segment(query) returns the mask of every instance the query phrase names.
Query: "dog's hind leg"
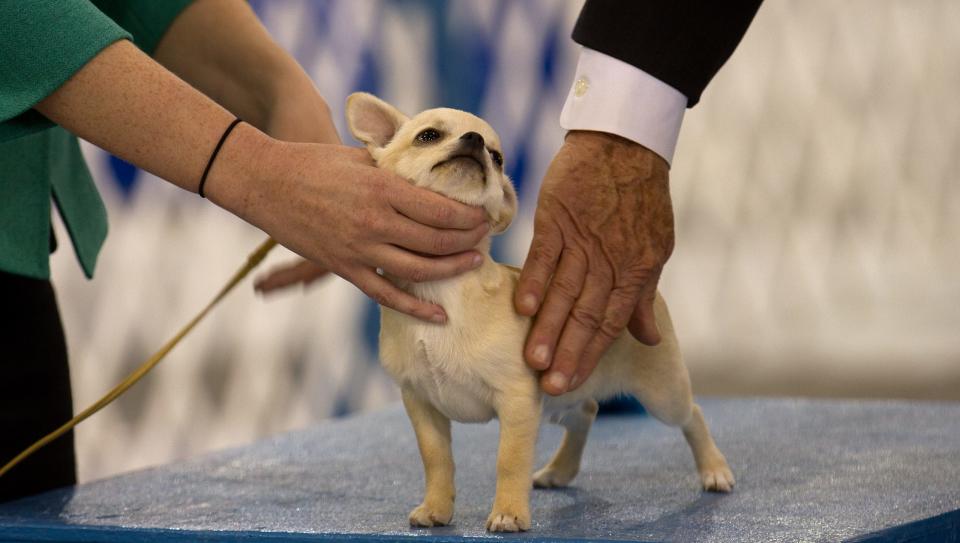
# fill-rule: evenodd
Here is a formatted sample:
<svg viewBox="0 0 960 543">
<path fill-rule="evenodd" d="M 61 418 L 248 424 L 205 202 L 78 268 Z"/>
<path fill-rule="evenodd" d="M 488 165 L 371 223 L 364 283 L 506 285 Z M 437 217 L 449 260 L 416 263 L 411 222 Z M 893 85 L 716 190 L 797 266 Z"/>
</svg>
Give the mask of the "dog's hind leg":
<svg viewBox="0 0 960 543">
<path fill-rule="evenodd" d="M 405 386 L 402 391 L 402 399 L 408 415 L 414 428 L 425 472 L 425 496 L 423 502 L 409 514 L 410 526 L 425 527 L 445 525 L 449 524 L 453 515 L 455 495 L 454 476 L 454 463 L 451 444 L 451 429 L 450 420 L 442 414 L 430 403 L 420 398 Z"/>
<path fill-rule="evenodd" d="M 693 403 L 688 381 L 684 384 L 653 389 L 649 386 L 637 387 L 633 392 L 649 413 L 662 422 L 671 426 L 679 426 L 691 449 L 704 490 L 722 492 L 729 492 L 734 485 L 734 478 L 725 458 L 716 445 L 708 429 L 699 406 Z M 683 379 L 687 379 L 684 371 Z"/>
<path fill-rule="evenodd" d="M 533 479 L 534 486 L 539 488 L 562 487 L 570 483 L 579 471 L 582 454 L 587 438 L 589 430 L 596 416 L 598 409 L 598 403 L 593 399 L 586 399 L 581 403 L 558 415 L 556 419 L 550 419 L 566 429 L 560 446 L 546 466 L 535 473 Z"/>
<path fill-rule="evenodd" d="M 631 376 L 629 389 L 644 406 L 651 415 L 668 425 L 680 427 L 691 449 L 703 487 L 707 491 L 729 492 L 734 485 L 734 478 L 725 458 L 716 445 L 710 434 L 699 406 L 694 402 L 688 373 L 682 359 L 672 328 L 668 328 L 668 317 L 664 311 L 664 319 L 657 317 L 666 332 L 662 343 L 646 359 L 642 358 L 645 348 L 637 344 L 632 345 L 637 352 L 633 359 L 643 361 L 630 367 Z"/>
<path fill-rule="evenodd" d="M 693 404 L 692 413 L 688 421 L 682 426 L 683 434 L 691 448 L 698 471 L 700 475 L 704 490 L 718 492 L 730 492 L 735 484 L 735 480 L 724 456 L 716 445 L 707 427 L 700 408 L 697 404 Z"/>
</svg>

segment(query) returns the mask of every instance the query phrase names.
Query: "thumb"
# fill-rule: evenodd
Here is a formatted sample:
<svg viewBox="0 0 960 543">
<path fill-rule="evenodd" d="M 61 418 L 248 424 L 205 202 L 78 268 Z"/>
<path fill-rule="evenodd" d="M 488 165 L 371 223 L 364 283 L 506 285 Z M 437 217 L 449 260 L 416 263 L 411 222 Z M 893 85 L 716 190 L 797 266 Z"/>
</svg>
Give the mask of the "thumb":
<svg viewBox="0 0 960 543">
<path fill-rule="evenodd" d="M 631 317 L 627 327 L 630 332 L 637 340 L 646 345 L 651 346 L 655 346 L 661 342 L 661 335 L 657 324 L 654 310 L 654 306 L 658 281 L 659 277 L 655 277 L 645 285 L 637 305 Z"/>
</svg>

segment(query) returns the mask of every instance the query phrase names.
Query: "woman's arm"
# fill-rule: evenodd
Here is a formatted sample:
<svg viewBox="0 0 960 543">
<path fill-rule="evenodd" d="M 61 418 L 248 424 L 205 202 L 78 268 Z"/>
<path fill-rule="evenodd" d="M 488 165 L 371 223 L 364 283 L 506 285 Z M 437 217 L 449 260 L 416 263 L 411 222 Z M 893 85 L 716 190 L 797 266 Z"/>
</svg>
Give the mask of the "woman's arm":
<svg viewBox="0 0 960 543">
<path fill-rule="evenodd" d="M 314 143 L 341 143 L 328 106 L 309 77 L 295 60 L 274 41 L 246 2 L 239 0 L 197 0 L 181 12 L 167 30 L 154 52 L 155 59 L 174 73 L 234 113 L 273 137 L 284 141 Z M 269 292 L 297 284 L 307 285 L 329 272 L 311 261 L 301 260 L 283 265 L 258 278 L 255 284 L 258 291 Z"/>
<path fill-rule="evenodd" d="M 401 277 L 420 280 L 452 276 L 477 266 L 479 255 L 470 250 L 487 231 L 483 212 L 414 186 L 396 176 L 373 167 L 365 150 L 335 145 L 285 143 L 272 138 L 248 124 L 240 124 L 229 137 L 212 168 L 205 188 L 210 200 L 260 228 L 292 250 L 347 279 L 382 304 L 423 319 L 439 321 L 446 319 L 441 307 L 415 299 L 376 274 L 376 267 Z M 153 61 L 127 41 L 119 41 L 104 49 L 57 90 L 36 105 L 35 109 L 75 134 L 187 190 L 194 192 L 215 144 L 234 117 L 230 112 Z M 416 253 L 444 254 L 430 258 Z"/>
<path fill-rule="evenodd" d="M 57 90 L 33 107 L 41 113 L 73 133 L 186 190 L 196 191 L 199 179 L 210 153 L 224 130 L 234 117 L 231 113 L 158 65 L 128 41 L 118 41 L 104 49 Z M 262 155 L 270 141 L 266 136 L 247 126 L 245 131 L 238 128 L 231 137 L 233 146 L 243 146 L 250 154 Z M 243 176 L 230 183 L 218 183 L 217 197 L 210 199 L 233 211 L 235 195 L 224 190 L 230 187 L 239 189 L 247 177 Z"/>
<path fill-rule="evenodd" d="M 155 50 L 154 57 L 162 65 L 230 111 L 273 137 L 286 141 L 317 143 L 340 143 L 327 105 L 308 76 L 295 60 L 272 39 L 247 3 L 242 0 L 198 0 L 189 6 L 174 20 Z"/>
</svg>

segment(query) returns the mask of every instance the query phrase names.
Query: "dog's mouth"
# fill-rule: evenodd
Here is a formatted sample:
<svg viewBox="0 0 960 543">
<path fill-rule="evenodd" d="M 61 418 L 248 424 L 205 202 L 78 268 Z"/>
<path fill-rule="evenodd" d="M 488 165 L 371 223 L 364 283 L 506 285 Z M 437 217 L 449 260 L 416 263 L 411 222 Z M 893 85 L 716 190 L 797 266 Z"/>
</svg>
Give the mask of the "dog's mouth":
<svg viewBox="0 0 960 543">
<path fill-rule="evenodd" d="M 476 151 L 466 150 L 457 150 L 447 158 L 435 164 L 431 169 L 435 169 L 446 164 L 451 164 L 455 162 L 470 163 L 474 164 L 479 167 L 481 171 L 485 172 L 486 166 L 483 160 L 483 156 Z"/>
</svg>

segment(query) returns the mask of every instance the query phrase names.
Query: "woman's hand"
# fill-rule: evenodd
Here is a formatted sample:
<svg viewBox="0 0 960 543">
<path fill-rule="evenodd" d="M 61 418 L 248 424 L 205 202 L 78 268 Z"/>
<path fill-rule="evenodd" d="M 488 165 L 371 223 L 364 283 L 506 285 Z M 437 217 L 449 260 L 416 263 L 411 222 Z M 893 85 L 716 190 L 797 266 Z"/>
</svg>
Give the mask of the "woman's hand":
<svg viewBox="0 0 960 543">
<path fill-rule="evenodd" d="M 418 189 L 396 176 L 377 169 L 365 150 L 334 145 L 318 147 L 324 151 L 302 153 L 305 160 L 316 161 L 321 154 L 330 154 L 329 164 L 339 163 L 351 171 L 337 174 L 333 181 L 336 190 L 320 197 L 330 198 L 324 214 L 332 220 L 334 228 L 325 228 L 324 260 L 302 260 L 274 270 L 256 281 L 255 288 L 262 293 L 297 284 L 308 284 L 332 271 L 357 285 L 362 290 L 385 305 L 417 317 L 440 322 L 446 319 L 441 307 L 415 299 L 376 274 L 377 267 L 400 277 L 414 281 L 447 277 L 473 268 L 477 254 L 471 250 L 486 230 L 479 211 L 438 197 L 431 192 Z M 271 108 L 266 123 L 266 132 L 277 139 L 288 142 L 340 143 L 327 106 L 310 82 L 297 79 L 298 72 L 292 72 L 284 86 L 288 94 Z M 379 219 L 372 224 L 359 225 L 359 212 Z M 421 207 L 435 201 L 453 211 L 433 210 Z M 450 220 L 437 219 L 436 214 L 451 213 Z M 337 250 L 350 247 L 351 242 L 355 244 L 352 250 L 336 254 Z M 455 215 L 466 212 L 466 219 L 456 219 Z M 304 149 L 299 146 L 279 146 L 286 149 Z M 401 199 L 390 202 L 390 194 Z M 405 201 L 414 203 L 404 208 Z M 363 194 L 364 187 L 372 193 Z"/>
<path fill-rule="evenodd" d="M 375 169 L 365 151 L 336 145 L 300 147 L 278 144 L 269 146 L 269 169 L 261 169 L 252 186 L 218 200 L 213 188 L 214 178 L 208 179 L 210 197 L 271 234 L 277 241 L 310 259 L 286 267 L 256 282 L 259 290 L 267 291 L 298 283 L 308 283 L 332 270 L 384 304 L 423 319 L 444 320 L 442 308 L 412 298 L 375 273 L 378 267 L 410 281 L 446 277 L 472 268 L 475 254 L 469 251 L 483 233 L 481 213 L 416 189 L 395 176 Z M 328 106 L 298 63 L 272 40 L 247 4 L 230 0 L 207 0 L 190 5 L 175 21 L 156 49 L 157 60 L 238 116 L 275 139 L 287 142 L 340 144 Z M 227 182 L 227 188 L 236 189 L 246 172 L 238 172 Z M 227 144 L 236 146 L 234 133 Z"/>
<path fill-rule="evenodd" d="M 473 249 L 489 230 L 483 211 L 414 186 L 395 174 L 376 168 L 366 150 L 338 145 L 296 144 L 272 140 L 248 125 L 239 125 L 225 145 L 208 179 L 206 193 L 211 200 L 264 230 L 277 241 L 314 263 L 313 267 L 299 265 L 285 277 L 297 279 L 329 270 L 348 280 L 380 304 L 424 320 L 443 323 L 447 317 L 440 306 L 420 300 L 398 288 L 377 273 L 377 269 L 414 283 L 451 277 L 479 266 L 483 258 Z M 260 284 L 291 284 L 278 278 Z"/>
</svg>

